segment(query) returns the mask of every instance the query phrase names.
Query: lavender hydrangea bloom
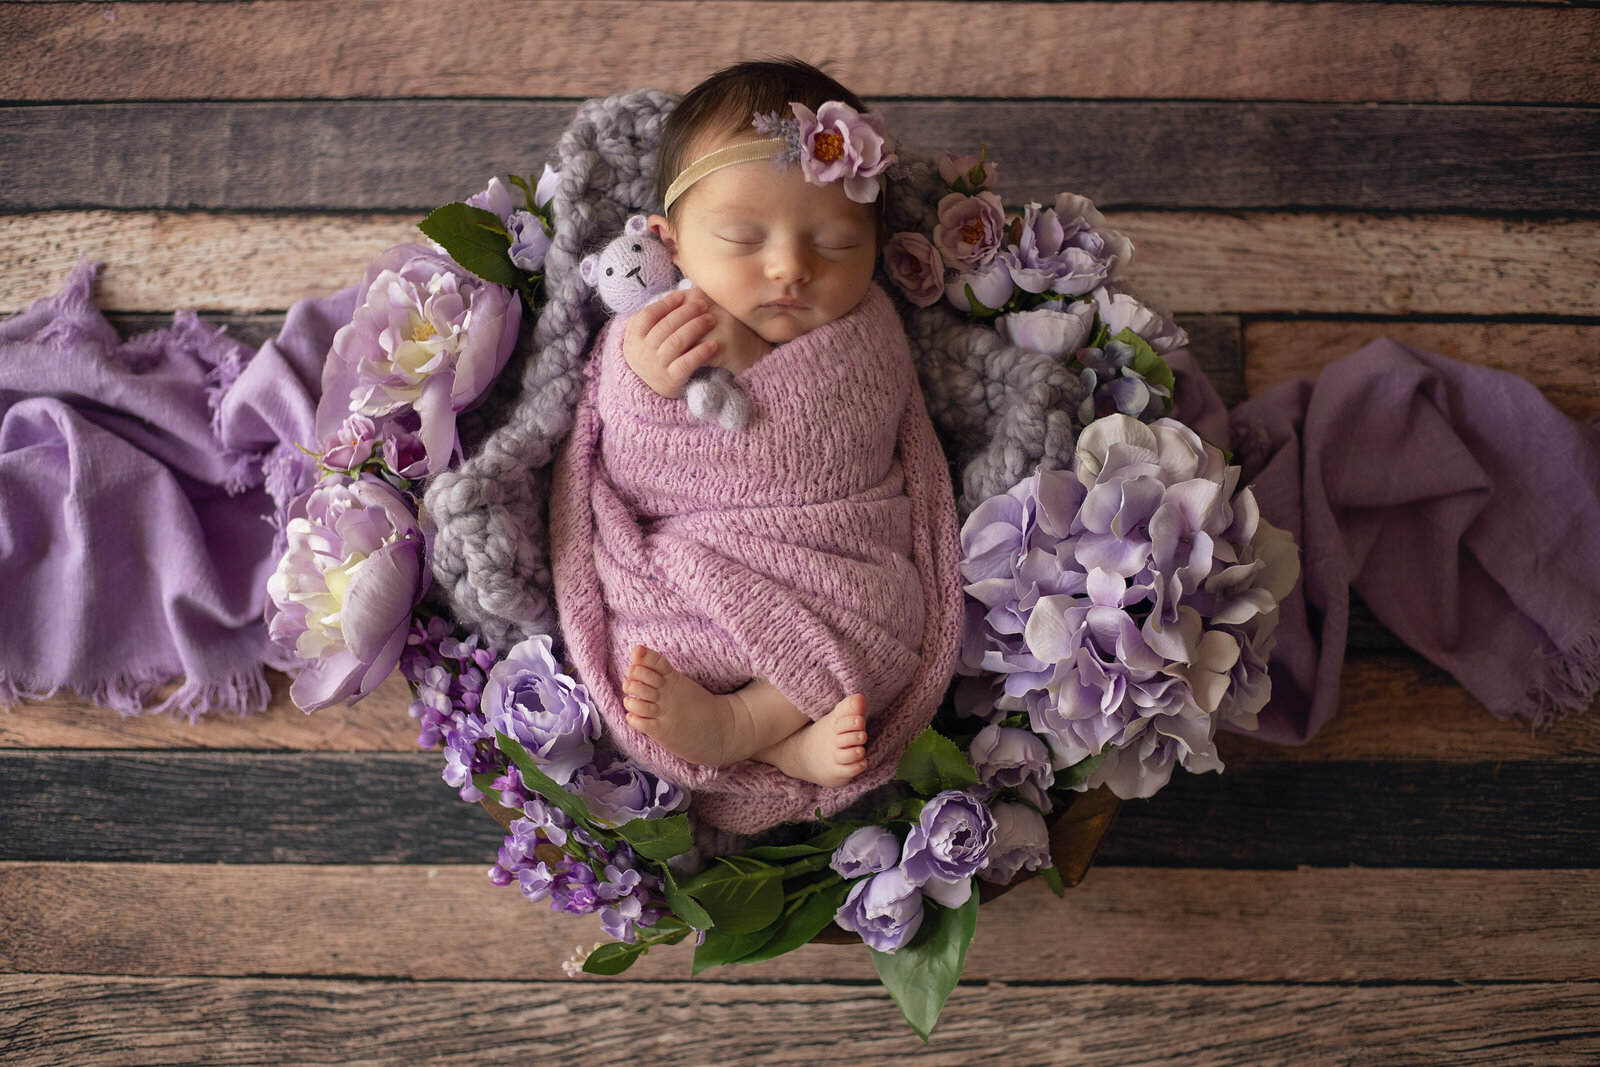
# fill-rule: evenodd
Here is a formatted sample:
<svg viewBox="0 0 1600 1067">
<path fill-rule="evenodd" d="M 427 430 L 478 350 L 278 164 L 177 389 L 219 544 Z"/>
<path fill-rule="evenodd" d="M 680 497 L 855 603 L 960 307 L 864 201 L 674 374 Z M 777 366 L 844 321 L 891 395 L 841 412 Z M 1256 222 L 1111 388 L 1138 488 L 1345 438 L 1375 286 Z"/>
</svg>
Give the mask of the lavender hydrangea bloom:
<svg viewBox="0 0 1600 1067">
<path fill-rule="evenodd" d="M 570 791 L 583 797 L 594 816 L 619 826 L 635 818 L 657 818 L 678 810 L 686 800 L 685 794 L 675 785 L 654 775 L 630 760 L 607 757 L 600 766 L 592 764 L 581 768 L 574 774 L 569 784 Z"/>
<path fill-rule="evenodd" d="M 398 664 L 409 632 L 410 613 L 425 589 L 422 530 L 405 497 L 377 478 L 364 477 L 354 481 L 326 480 L 293 502 L 287 512 L 287 547 L 268 583 L 267 625 L 272 640 L 308 661 L 291 686 L 291 699 L 309 713 L 341 700 L 352 701 L 370 693 Z"/>
<path fill-rule="evenodd" d="M 1091 348 L 1080 349 L 1077 356 L 1084 369 L 1079 373 L 1086 392 L 1078 412 L 1080 422 L 1086 425 L 1098 418 L 1120 413 L 1147 422 L 1162 416 L 1170 406 L 1171 390 L 1163 385 L 1157 385 L 1132 368 L 1136 350 L 1126 342 L 1112 338 L 1103 349 Z"/>
<path fill-rule="evenodd" d="M 855 884 L 835 916 L 835 922 L 843 929 L 857 933 L 869 947 L 881 952 L 894 952 L 916 935 L 924 916 L 922 896 L 900 868 L 891 868 Z"/>
<path fill-rule="evenodd" d="M 1046 792 L 1054 783 L 1054 772 L 1050 764 L 1050 753 L 1043 741 L 1029 731 L 991 724 L 979 732 L 970 745 L 969 755 L 982 784 L 997 789 L 1016 788 L 1022 797 L 1041 810 L 1050 811 L 1051 804 Z"/>
<path fill-rule="evenodd" d="M 901 844 L 892 832 L 881 826 L 867 826 L 854 831 L 836 849 L 830 861 L 830 867 L 845 879 L 852 879 L 881 872 L 895 866 L 900 856 Z"/>
<path fill-rule="evenodd" d="M 987 864 L 977 875 L 988 882 L 1009 883 L 1021 869 L 1034 870 L 1052 865 L 1046 822 L 1038 812 L 1023 804 L 1001 802 L 991 806 L 996 822 L 996 839 Z"/>
<path fill-rule="evenodd" d="M 984 802 L 967 792 L 950 790 L 939 793 L 924 805 L 917 824 L 911 828 L 904 844 L 900 866 L 910 883 L 918 887 L 924 895 L 948 907 L 959 907 L 971 896 L 971 878 L 985 862 L 994 840 L 995 826 L 993 816 Z"/>
<path fill-rule="evenodd" d="M 479 400 L 503 367 L 516 340 L 521 314 L 521 300 L 508 289 L 480 281 L 444 255 L 422 246 L 406 244 L 386 250 L 368 267 L 361 287 L 362 295 L 350 322 L 337 331 L 324 368 L 322 399 L 315 416 L 318 438 L 328 436 L 352 411 L 379 421 L 415 412 L 431 471 L 442 469 L 455 445 L 455 416 Z"/>
<path fill-rule="evenodd" d="M 1261 522 L 1251 493 L 1237 486 L 1239 471 L 1186 427 L 1166 419 L 1147 424 L 1116 414 L 1088 425 L 1067 471 L 1043 471 L 974 510 L 962 534 L 967 593 L 983 606 L 981 672 L 999 680 L 997 709 L 1023 713 L 1048 746 L 1057 771 L 1106 750 L 1109 755 L 1079 788 L 1107 784 L 1121 797 L 1151 796 L 1178 765 L 1195 772 L 1220 768 L 1213 741 L 1219 719 L 1248 723 L 1265 700 L 1265 657 L 1278 603 L 1294 583 L 1299 569 L 1292 543 Z"/>
<path fill-rule="evenodd" d="M 593 742 L 600 736 L 601 724 L 585 690 L 561 670 L 551 653 L 552 641 L 547 635 L 538 635 L 515 646 L 490 670 L 483 692 L 482 710 L 491 728 L 520 742 L 548 776 L 563 786 L 593 755 Z"/>
</svg>

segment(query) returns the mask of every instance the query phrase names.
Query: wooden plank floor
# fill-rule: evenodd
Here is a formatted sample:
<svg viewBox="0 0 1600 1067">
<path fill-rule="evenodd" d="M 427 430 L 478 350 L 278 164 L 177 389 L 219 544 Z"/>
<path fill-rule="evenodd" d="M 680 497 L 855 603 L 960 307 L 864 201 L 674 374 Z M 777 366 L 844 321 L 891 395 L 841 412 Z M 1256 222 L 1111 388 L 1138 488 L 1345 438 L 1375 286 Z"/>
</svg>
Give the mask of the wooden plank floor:
<svg viewBox="0 0 1600 1067">
<path fill-rule="evenodd" d="M 1495 720 L 1441 672 L 1365 626 L 1346 665 L 1340 715 L 1312 744 L 1294 750 L 1229 737 L 1226 774 L 1189 778 L 1123 812 L 1093 872 L 1061 903 L 1033 884 L 985 907 L 965 980 L 927 1047 L 905 1030 L 859 949 L 814 946 L 765 965 L 689 977 L 685 950 L 658 951 L 622 979 L 564 979 L 558 964 L 597 933 L 487 883 L 498 830 L 439 781 L 439 759 L 418 750 L 397 678 L 361 706 L 302 716 L 279 685 L 266 714 L 185 721 L 127 717 L 57 698 L 0 714 L 0 1063 L 471 1063 L 1590 1064 L 1600 1061 L 1600 715 L 1573 715 L 1541 733 Z M 1174 309 L 1231 401 L 1323 366 L 1380 334 L 1528 376 L 1569 416 L 1600 417 L 1600 11 L 1594 3 L 944 2 L 345 3 L 264 0 L 248 3 L 0 3 L 0 314 L 53 290 L 82 255 L 106 261 L 96 299 L 130 332 L 188 306 L 258 343 L 295 299 L 343 287 L 430 207 L 477 190 L 490 173 L 535 170 L 581 97 L 645 85 L 681 90 L 722 63 L 770 51 L 828 57 L 917 150 L 991 148 L 1009 203 L 1071 189 L 1094 197 L 1135 241 L 1139 290 Z"/>
</svg>

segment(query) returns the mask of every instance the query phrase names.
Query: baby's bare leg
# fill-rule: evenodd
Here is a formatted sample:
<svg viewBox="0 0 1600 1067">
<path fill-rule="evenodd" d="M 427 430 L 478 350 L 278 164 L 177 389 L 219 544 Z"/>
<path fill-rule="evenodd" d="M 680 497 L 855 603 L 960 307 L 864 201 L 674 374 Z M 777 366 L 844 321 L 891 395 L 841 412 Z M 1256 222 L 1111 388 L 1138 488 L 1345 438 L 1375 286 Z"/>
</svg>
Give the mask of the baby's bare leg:
<svg viewBox="0 0 1600 1067">
<path fill-rule="evenodd" d="M 624 686 L 624 704 L 630 725 L 681 758 L 703 766 L 718 767 L 751 758 L 774 765 L 786 775 L 826 786 L 841 785 L 865 768 L 865 699 L 858 695 L 847 698 L 814 724 L 766 680 L 757 679 L 732 694 L 714 695 L 676 670 L 664 656 L 643 646 L 635 646 Z"/>
</svg>

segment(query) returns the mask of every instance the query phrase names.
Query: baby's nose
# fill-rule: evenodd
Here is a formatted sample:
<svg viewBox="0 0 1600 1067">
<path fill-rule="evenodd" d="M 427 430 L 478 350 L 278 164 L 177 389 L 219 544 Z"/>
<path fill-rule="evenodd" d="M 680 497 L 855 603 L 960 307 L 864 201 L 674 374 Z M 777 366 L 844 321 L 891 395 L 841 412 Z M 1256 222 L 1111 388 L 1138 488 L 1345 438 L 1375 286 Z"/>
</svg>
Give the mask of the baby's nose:
<svg viewBox="0 0 1600 1067">
<path fill-rule="evenodd" d="M 775 244 L 770 252 L 767 263 L 768 276 L 776 281 L 789 282 L 801 282 L 809 279 L 811 272 L 810 258 L 802 247 L 790 243 Z"/>
</svg>

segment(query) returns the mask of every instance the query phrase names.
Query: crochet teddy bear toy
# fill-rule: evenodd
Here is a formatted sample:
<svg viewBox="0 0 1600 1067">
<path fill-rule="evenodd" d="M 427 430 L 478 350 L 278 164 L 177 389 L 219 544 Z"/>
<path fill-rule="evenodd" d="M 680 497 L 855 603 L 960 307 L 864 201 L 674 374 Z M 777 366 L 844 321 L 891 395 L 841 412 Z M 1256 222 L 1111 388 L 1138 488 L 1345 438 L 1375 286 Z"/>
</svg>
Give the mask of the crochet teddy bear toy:
<svg viewBox="0 0 1600 1067">
<path fill-rule="evenodd" d="M 604 305 L 615 315 L 628 315 L 648 305 L 683 283 L 667 249 L 649 229 L 646 215 L 630 216 L 622 233 L 597 253 L 584 258 L 579 265 L 580 278 L 596 291 Z M 750 410 L 748 400 L 735 383 L 733 374 L 726 369 L 713 367 L 698 370 L 688 383 L 684 396 L 695 418 L 715 422 L 729 430 L 740 430 L 747 424 Z"/>
</svg>

